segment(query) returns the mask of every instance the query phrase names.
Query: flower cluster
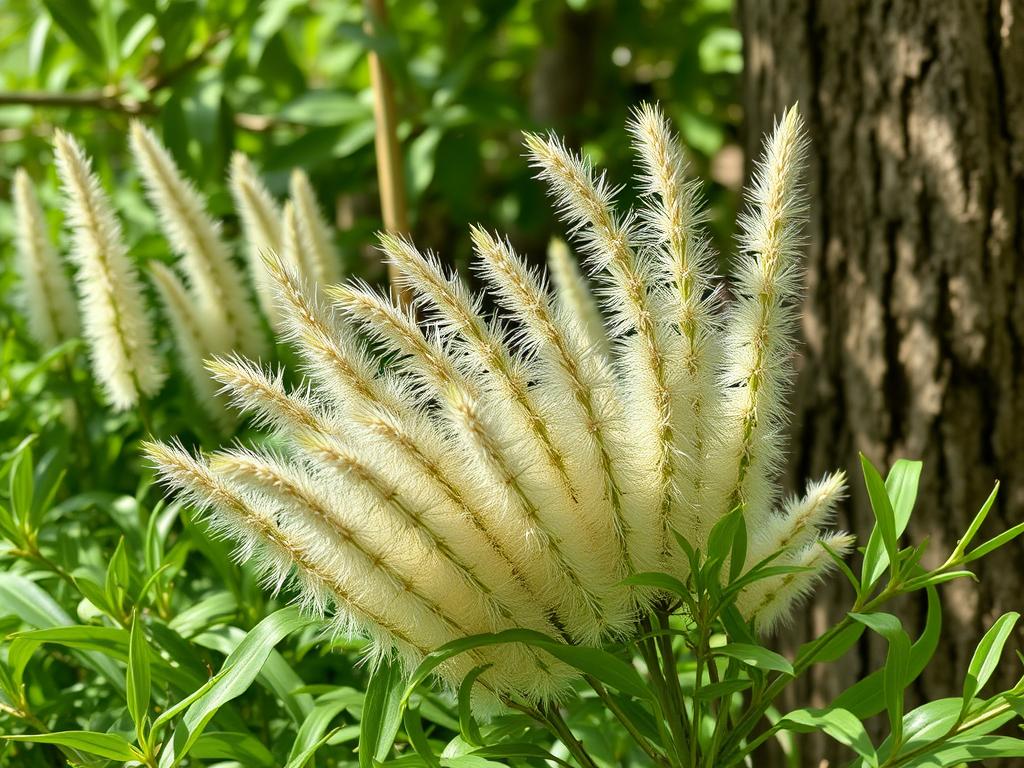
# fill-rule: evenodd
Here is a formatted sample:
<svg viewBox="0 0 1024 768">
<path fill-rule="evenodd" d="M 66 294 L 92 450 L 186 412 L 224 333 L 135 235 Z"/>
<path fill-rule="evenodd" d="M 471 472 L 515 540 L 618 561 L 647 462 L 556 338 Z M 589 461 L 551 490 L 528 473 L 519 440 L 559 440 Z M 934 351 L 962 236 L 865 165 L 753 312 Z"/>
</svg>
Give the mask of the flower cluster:
<svg viewBox="0 0 1024 768">
<path fill-rule="evenodd" d="M 628 636 L 656 594 L 621 583 L 630 574 L 656 570 L 687 577 L 676 534 L 702 549 L 714 524 L 739 506 L 750 534 L 746 568 L 774 552 L 777 563 L 807 567 L 750 584 L 738 599 L 741 612 L 762 632 L 774 627 L 831 564 L 829 553 L 849 550 L 850 536 L 823 531 L 845 486 L 841 472 L 811 484 L 803 498 L 781 500 L 778 486 L 800 276 L 799 251 L 804 201 L 799 177 L 804 145 L 798 113 L 788 110 L 767 142 L 749 198 L 729 303 L 715 290 L 714 257 L 703 228 L 697 188 L 687 179 L 683 152 L 663 115 L 646 105 L 631 120 L 642 202 L 639 212 L 617 212 L 613 187 L 592 166 L 553 137 L 526 136 L 529 155 L 579 246 L 598 301 L 562 246 L 552 249 L 553 293 L 504 238 L 474 227 L 475 271 L 503 315 L 493 319 L 461 280 L 401 236 L 383 235 L 380 244 L 415 304 L 407 308 L 362 282 L 314 285 L 297 265 L 316 262 L 315 234 L 303 238 L 276 230 L 285 255 L 263 254 L 264 293 L 273 297 L 275 326 L 304 361 L 305 385 L 288 391 L 279 375 L 237 355 L 218 356 L 208 367 L 235 404 L 273 432 L 275 449 L 232 448 L 197 457 L 176 443 L 150 443 L 147 451 L 166 482 L 211 515 L 212 525 L 238 543 L 238 558 L 255 562 L 274 586 L 293 576 L 306 607 L 370 638 L 373 655 L 397 653 L 410 663 L 455 638 L 514 627 L 529 628 L 570 643 L 597 644 Z M 571 671 L 542 651 L 516 646 L 476 649 L 441 666 L 441 677 L 454 685 L 476 666 L 491 664 L 479 679 L 491 696 L 545 700 L 565 689 Z M 269 232 L 277 211 L 238 162 L 232 183 L 249 226 Z M 182 227 L 173 194 L 159 202 L 171 227 Z M 180 247 L 193 260 L 199 246 Z"/>
<path fill-rule="evenodd" d="M 73 242 L 72 259 L 79 288 L 78 308 L 61 259 L 51 241 L 46 220 L 27 172 L 19 168 L 13 186 L 20 293 L 30 335 L 46 349 L 79 335 L 79 313 L 95 377 L 113 407 L 125 410 L 158 393 L 167 370 L 157 351 L 142 278 L 125 242 L 115 210 L 92 168 L 91 159 L 73 138 L 59 131 L 54 140 L 56 162 L 66 199 L 65 211 Z M 236 351 L 255 359 L 266 358 L 270 350 L 264 321 L 250 297 L 248 275 L 237 267 L 229 247 L 197 189 L 182 175 L 168 151 L 148 129 L 136 121 L 130 129 L 130 146 L 147 194 L 173 251 L 180 257 L 175 268 L 155 260 L 146 265 L 176 343 L 178 364 L 207 414 L 225 430 L 233 424 L 204 365 L 205 358 Z M 235 154 L 230 180 L 244 232 L 252 279 L 271 326 L 276 326 L 276 313 L 261 255 L 265 250 L 280 252 L 303 278 L 323 285 L 340 279 L 340 259 L 306 173 L 295 169 L 290 182 L 290 199 L 281 212 L 246 157 Z"/>
</svg>

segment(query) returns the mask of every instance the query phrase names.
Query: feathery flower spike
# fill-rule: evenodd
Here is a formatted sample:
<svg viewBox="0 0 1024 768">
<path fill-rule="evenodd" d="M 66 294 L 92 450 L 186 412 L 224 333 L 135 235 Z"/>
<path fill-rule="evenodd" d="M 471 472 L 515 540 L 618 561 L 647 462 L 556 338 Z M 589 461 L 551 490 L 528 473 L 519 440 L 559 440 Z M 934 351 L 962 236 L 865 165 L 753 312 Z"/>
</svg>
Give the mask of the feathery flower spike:
<svg viewBox="0 0 1024 768">
<path fill-rule="evenodd" d="M 641 229 L 641 238 L 653 257 L 653 266 L 659 275 L 667 317 L 680 335 L 679 343 L 670 347 L 669 368 L 679 372 L 680 402 L 672 409 L 674 447 L 681 460 L 676 481 L 676 526 L 689 531 L 696 545 L 704 544 L 715 515 L 705 508 L 706 461 L 721 417 L 722 397 L 715 376 L 720 367 L 721 333 L 714 313 L 718 293 L 711 289 L 713 254 L 702 226 L 706 215 L 700 208 L 698 184 L 687 180 L 684 153 L 667 120 L 655 105 L 645 104 L 636 109 L 628 127 L 633 137 L 640 167 L 638 180 L 644 203 L 639 215 L 646 226 Z"/>
<path fill-rule="evenodd" d="M 290 199 L 294 208 L 299 241 L 306 252 L 310 270 L 310 278 L 317 284 L 321 286 L 333 285 L 341 279 L 341 258 L 335 247 L 331 230 L 322 215 L 314 191 L 307 175 L 299 168 L 292 172 L 290 180 Z"/>
<path fill-rule="evenodd" d="M 249 158 L 243 153 L 237 151 L 232 154 L 229 178 L 229 186 L 242 224 L 250 272 L 253 278 L 260 303 L 264 313 L 275 327 L 279 320 L 273 292 L 263 262 L 263 253 L 268 252 L 282 252 L 281 212 L 276 202 L 256 172 Z"/>
<path fill-rule="evenodd" d="M 41 347 L 49 349 L 64 341 L 77 337 L 80 331 L 74 294 L 63 267 L 47 231 L 47 224 L 30 177 L 24 169 L 19 168 L 14 175 L 13 198 L 16 223 L 17 270 L 20 281 L 20 296 L 30 334 Z"/>
<path fill-rule="evenodd" d="M 801 231 L 806 212 L 800 178 L 806 142 L 800 117 L 794 106 L 783 115 L 765 146 L 765 156 L 756 167 L 752 189 L 748 192 L 749 210 L 740 217 L 740 254 L 735 275 L 735 299 L 725 315 L 725 354 L 727 362 L 720 387 L 727 395 L 722 422 L 723 438 L 715 463 L 719 468 L 719 502 L 723 511 L 742 504 L 750 530 L 758 529 L 778 497 L 773 481 L 782 463 L 786 409 L 785 400 L 793 373 L 792 359 L 796 304 L 801 295 L 800 262 Z"/>
<path fill-rule="evenodd" d="M 680 404 L 681 393 L 675 390 L 668 365 L 669 349 L 678 339 L 658 315 L 651 296 L 652 268 L 647 254 L 639 248 L 635 215 L 620 216 L 614 209 L 615 191 L 603 176 L 596 175 L 589 160 L 571 153 L 557 138 L 526 134 L 525 143 L 538 177 L 547 182 L 560 214 L 579 241 L 592 273 L 603 285 L 606 310 L 611 317 L 610 334 L 619 346 L 620 376 L 628 383 L 624 390 L 624 406 L 648 437 L 638 446 L 637 471 L 649 474 L 634 489 L 635 496 L 649 488 L 651 499 L 636 506 L 634 527 L 645 534 L 635 542 L 634 559 L 645 569 L 661 569 L 675 548 L 672 530 L 674 523 L 672 492 L 678 470 L 678 456 L 675 450 L 672 413 Z"/>
<path fill-rule="evenodd" d="M 232 261 L 229 249 L 222 239 L 219 225 L 207 214 L 205 202 L 192 183 L 183 177 L 167 150 L 141 122 L 135 121 L 131 127 L 131 147 L 151 204 L 157 212 L 164 232 L 174 250 L 182 257 L 181 264 L 191 294 L 195 298 L 208 352 L 220 354 L 235 350 L 255 358 L 264 357 L 268 349 L 259 316 L 248 295 L 245 278 Z"/>
<path fill-rule="evenodd" d="M 593 349 L 607 358 L 610 354 L 610 343 L 597 302 L 567 244 L 559 238 L 552 238 L 549 244 L 547 254 L 547 262 L 560 310 L 568 317 L 574 318 L 584 331 Z"/>
<path fill-rule="evenodd" d="M 226 431 L 234 424 L 234 420 L 217 395 L 217 388 L 206 369 L 204 362 L 207 352 L 204 336 L 187 290 L 173 270 L 161 262 L 151 262 L 148 267 L 153 282 L 157 289 L 165 313 L 169 321 L 177 352 L 177 360 L 200 405 L 218 428 Z"/>
<path fill-rule="evenodd" d="M 93 371 L 111 403 L 119 411 L 135 406 L 141 397 L 154 395 L 163 385 L 165 373 L 161 360 L 154 351 L 152 329 L 144 304 L 143 287 L 134 264 L 130 260 L 115 213 L 91 167 L 90 160 L 74 139 L 62 131 L 57 131 L 54 138 L 56 160 L 67 202 L 68 221 L 73 232 L 72 258 L 77 267 L 77 279 L 80 289 L 84 334 L 88 343 Z"/>
<path fill-rule="evenodd" d="M 641 107 L 630 125 L 639 159 L 642 211 L 619 215 L 608 183 L 557 141 L 528 137 L 528 146 L 588 256 L 590 273 L 600 283 L 612 342 L 602 349 L 604 321 L 567 253 L 552 255 L 557 294 L 500 238 L 474 226 L 475 268 L 501 309 L 499 318 L 485 317 L 482 298 L 406 239 L 382 234 L 381 245 L 416 304 L 407 310 L 358 280 L 319 289 L 294 188 L 283 229 L 284 254 L 266 254 L 262 261 L 277 302 L 279 335 L 296 347 L 308 379 L 290 392 L 280 376 L 238 356 L 215 358 L 208 368 L 237 406 L 274 435 L 280 454 L 237 448 L 196 459 L 174 445 L 151 445 L 149 453 L 169 484 L 212 513 L 214 525 L 238 542 L 240 559 L 255 558 L 271 584 L 293 573 L 303 603 L 316 613 L 332 612 L 335 625 L 369 636 L 374 659 L 394 652 L 410 666 L 446 640 L 521 626 L 571 644 L 613 642 L 637 631 L 636 619 L 655 595 L 619 585 L 624 576 L 658 568 L 684 579 L 687 566 L 673 549 L 677 530 L 702 548 L 713 524 L 740 502 L 751 534 L 745 570 L 771 557 L 798 570 L 751 583 L 738 596 L 739 611 L 762 633 L 782 624 L 794 606 L 853 544 L 848 534 L 826 531 L 846 483 L 842 472 L 827 476 L 778 508 L 770 440 L 782 431 L 794 299 L 800 202 L 800 135 L 795 113 L 787 113 L 771 142 L 747 220 L 737 302 L 722 319 L 696 187 L 686 179 L 682 151 L 667 122 L 655 107 Z M 565 691 L 573 673 L 543 651 L 515 646 L 499 651 L 482 647 L 440 669 L 439 678 L 453 687 L 473 665 L 494 663 L 482 679 L 490 704 L 508 697 L 550 702 Z"/>
</svg>

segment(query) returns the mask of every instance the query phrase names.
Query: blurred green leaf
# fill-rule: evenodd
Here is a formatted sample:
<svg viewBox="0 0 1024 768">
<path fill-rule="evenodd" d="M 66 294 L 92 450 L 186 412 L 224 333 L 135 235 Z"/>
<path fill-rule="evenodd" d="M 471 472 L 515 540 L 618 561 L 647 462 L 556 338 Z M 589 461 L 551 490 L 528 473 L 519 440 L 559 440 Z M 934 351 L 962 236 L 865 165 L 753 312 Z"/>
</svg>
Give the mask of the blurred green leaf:
<svg viewBox="0 0 1024 768">
<path fill-rule="evenodd" d="M 40 734 L 8 735 L 0 737 L 9 741 L 20 741 L 64 746 L 109 759 L 123 761 L 144 760 L 144 756 L 125 739 L 117 734 L 82 731 L 67 731 L 63 732 Z"/>
<path fill-rule="evenodd" d="M 129 653 L 126 683 L 126 692 L 128 709 L 140 737 L 143 733 L 150 703 L 151 689 L 151 679 L 149 649 L 142 622 L 136 611 L 132 618 L 129 642 Z"/>
<path fill-rule="evenodd" d="M 160 768 L 166 768 L 177 765 L 188 753 L 211 719 L 224 704 L 242 694 L 251 684 L 259 673 L 275 645 L 288 635 L 311 623 L 310 619 L 301 615 L 297 608 L 291 607 L 279 610 L 263 619 L 228 656 L 221 668 L 226 672 L 202 696 L 191 704 L 174 731 L 173 736 L 161 751 L 159 764 Z"/>
</svg>

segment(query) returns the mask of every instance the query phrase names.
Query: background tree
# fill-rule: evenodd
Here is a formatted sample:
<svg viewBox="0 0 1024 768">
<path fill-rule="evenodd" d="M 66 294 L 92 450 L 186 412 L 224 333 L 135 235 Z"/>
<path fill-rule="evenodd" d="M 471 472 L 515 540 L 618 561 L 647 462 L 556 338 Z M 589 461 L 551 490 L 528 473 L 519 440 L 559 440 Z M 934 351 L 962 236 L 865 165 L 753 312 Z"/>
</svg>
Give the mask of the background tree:
<svg viewBox="0 0 1024 768">
<path fill-rule="evenodd" d="M 796 396 L 791 475 L 819 474 L 842 463 L 855 475 L 858 450 L 883 465 L 898 457 L 922 458 L 925 463 L 913 538 L 931 538 L 935 557 L 955 545 L 955 536 L 984 500 L 994 479 L 1002 480 L 1001 499 L 985 527 L 1001 531 L 1024 517 L 1024 281 L 1024 81 L 1024 4 L 1016 0 L 982 3 L 887 2 L 826 3 L 804 0 L 768 3 L 746 0 L 737 9 L 745 46 L 744 82 L 747 137 L 752 144 L 783 106 L 799 99 L 811 136 L 810 186 L 812 194 L 803 367 Z M 948 664 L 934 666 L 921 685 L 930 696 L 946 695 L 958 685 L 982 626 L 1000 612 L 1021 607 L 1023 551 L 1018 543 L 987 562 L 980 587 L 965 580 L 947 588 Z M 848 521 L 860 535 L 871 517 L 864 489 L 854 481 Z M 803 623 L 808 633 L 821 626 L 832 604 L 825 593 Z M 817 696 L 826 701 L 846 680 L 818 680 Z M 864 647 L 859 663 L 877 667 L 885 649 Z M 1020 670 L 1006 664 L 1001 674 L 1015 679 Z"/>
</svg>

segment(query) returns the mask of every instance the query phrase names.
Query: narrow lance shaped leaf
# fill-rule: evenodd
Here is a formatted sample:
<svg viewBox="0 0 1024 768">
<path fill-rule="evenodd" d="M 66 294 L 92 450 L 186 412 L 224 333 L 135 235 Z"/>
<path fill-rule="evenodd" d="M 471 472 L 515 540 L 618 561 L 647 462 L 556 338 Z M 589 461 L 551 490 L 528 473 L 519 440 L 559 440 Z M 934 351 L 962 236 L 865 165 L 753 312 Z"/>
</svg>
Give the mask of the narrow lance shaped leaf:
<svg viewBox="0 0 1024 768">
<path fill-rule="evenodd" d="M 982 689 L 997 667 L 1001 653 L 1014 627 L 1020 618 L 1020 614 L 1016 612 L 1008 612 L 999 617 L 989 630 L 985 634 L 976 649 L 968 668 L 963 691 L 963 712 L 967 711 L 974 696 Z"/>
<path fill-rule="evenodd" d="M 997 480 L 990 494 L 981 508 L 972 521 L 964 535 L 958 542 L 954 550 L 949 557 L 949 561 L 955 563 L 962 557 L 966 548 L 975 536 L 987 517 L 997 497 L 1000 486 L 1000 484 Z"/>
<path fill-rule="evenodd" d="M 862 453 L 860 459 L 872 509 L 876 522 L 868 543 L 862 569 L 862 591 L 868 589 L 890 563 L 895 570 L 897 566 L 898 540 L 896 517 L 885 484 L 877 470 Z"/>
<path fill-rule="evenodd" d="M 145 634 L 143 622 L 137 611 L 133 616 L 129 640 L 129 655 L 126 681 L 127 703 L 129 712 L 141 741 L 149 709 L 151 690 L 151 679 L 149 649 Z"/>
</svg>

